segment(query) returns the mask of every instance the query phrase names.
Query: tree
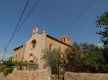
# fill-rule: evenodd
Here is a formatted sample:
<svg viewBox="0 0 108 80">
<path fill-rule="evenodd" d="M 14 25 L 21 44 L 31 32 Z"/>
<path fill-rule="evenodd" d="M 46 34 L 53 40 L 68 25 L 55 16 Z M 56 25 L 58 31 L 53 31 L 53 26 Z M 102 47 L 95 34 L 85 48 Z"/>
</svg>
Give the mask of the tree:
<svg viewBox="0 0 108 80">
<path fill-rule="evenodd" d="M 85 43 L 82 43 L 79 45 L 75 43 L 74 45 L 73 43 L 73 46 L 67 49 L 66 50 L 64 54 L 65 55 L 66 65 L 67 71 L 76 72 L 104 72 L 108 70 L 106 66 L 106 62 L 103 56 L 101 49 L 93 45 Z"/>
<path fill-rule="evenodd" d="M 77 72 L 82 69 L 79 68 L 79 65 L 81 68 L 81 63 L 80 65 L 81 61 L 80 63 L 81 59 L 80 61 L 81 55 L 81 53 L 79 45 L 75 42 L 72 47 L 66 49 L 64 54 L 64 58 L 66 62 L 66 70 L 69 71 Z"/>
<path fill-rule="evenodd" d="M 9 67 L 13 66 L 14 64 L 13 60 L 12 62 L 12 57 L 9 57 L 7 61 L 6 60 L 6 65 Z"/>
<path fill-rule="evenodd" d="M 12 57 L 9 57 L 8 60 L 4 60 L 0 61 L 3 63 L 1 64 L 8 67 L 12 67 L 14 64 L 13 60 L 12 62 Z"/>
<path fill-rule="evenodd" d="M 100 35 L 101 35 L 101 40 L 105 46 L 106 47 L 108 47 L 108 11 L 104 13 L 100 16 L 99 15 L 97 22 L 96 20 L 97 26 L 97 27 L 101 27 L 104 28 L 104 31 L 100 31 L 96 33 Z"/>
<path fill-rule="evenodd" d="M 51 67 L 52 73 L 53 74 L 57 74 L 59 69 L 58 63 L 59 65 L 60 61 L 60 51 L 56 49 L 52 49 L 54 50 L 46 50 L 45 49 L 44 54 L 42 58 L 42 60 L 43 58 L 46 62 L 44 66 L 47 67 Z"/>
<path fill-rule="evenodd" d="M 102 51 L 103 51 L 104 59 L 105 57 L 107 64 L 108 62 L 108 11 L 104 13 L 99 17 L 98 18 L 97 22 L 96 20 L 97 24 L 97 27 L 101 27 L 104 28 L 104 31 L 101 31 L 97 32 L 100 36 L 101 34 L 101 39 L 105 47 Z"/>
</svg>

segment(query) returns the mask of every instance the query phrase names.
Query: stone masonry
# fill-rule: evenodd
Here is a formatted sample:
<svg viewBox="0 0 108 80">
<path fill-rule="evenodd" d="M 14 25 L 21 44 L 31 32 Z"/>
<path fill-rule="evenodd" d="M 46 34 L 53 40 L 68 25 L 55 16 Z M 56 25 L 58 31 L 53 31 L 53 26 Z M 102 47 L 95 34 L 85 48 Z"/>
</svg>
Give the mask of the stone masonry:
<svg viewBox="0 0 108 80">
<path fill-rule="evenodd" d="M 104 74 L 106 73 L 78 73 L 70 72 L 66 72 L 64 76 L 64 80 L 108 80 L 108 73 Z"/>
<path fill-rule="evenodd" d="M 11 75 L 10 73 L 7 77 L 7 79 L 12 80 L 51 80 L 51 69 L 49 68 L 45 68 L 47 69 L 43 69 L 39 70 L 39 69 L 34 71 L 30 71 L 18 70 L 14 70 Z"/>
</svg>

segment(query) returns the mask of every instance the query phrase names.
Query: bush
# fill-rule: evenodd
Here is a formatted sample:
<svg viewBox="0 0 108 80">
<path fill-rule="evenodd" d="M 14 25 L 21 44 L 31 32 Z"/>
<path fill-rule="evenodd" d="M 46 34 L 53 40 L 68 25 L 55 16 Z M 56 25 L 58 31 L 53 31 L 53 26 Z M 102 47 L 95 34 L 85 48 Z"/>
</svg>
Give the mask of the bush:
<svg viewBox="0 0 108 80">
<path fill-rule="evenodd" d="M 4 68 L 3 73 L 5 75 L 7 75 L 13 71 L 13 68 Z"/>
<path fill-rule="evenodd" d="M 21 62 L 17 62 L 18 66 L 27 66 L 27 62 L 25 62 L 19 61 Z"/>
<path fill-rule="evenodd" d="M 3 72 L 4 67 L 0 66 L 0 72 Z"/>
</svg>

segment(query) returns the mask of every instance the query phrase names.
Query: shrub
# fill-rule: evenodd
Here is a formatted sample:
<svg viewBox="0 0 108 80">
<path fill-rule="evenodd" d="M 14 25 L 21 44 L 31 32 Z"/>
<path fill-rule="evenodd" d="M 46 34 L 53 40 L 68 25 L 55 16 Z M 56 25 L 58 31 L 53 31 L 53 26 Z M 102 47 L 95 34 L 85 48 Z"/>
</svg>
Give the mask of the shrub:
<svg viewBox="0 0 108 80">
<path fill-rule="evenodd" d="M 13 68 L 4 68 L 3 73 L 5 75 L 7 75 L 13 71 Z"/>
<path fill-rule="evenodd" d="M 0 72 L 3 72 L 4 67 L 0 66 Z"/>
<path fill-rule="evenodd" d="M 27 66 L 27 62 L 25 62 L 19 61 L 21 62 L 17 62 L 18 66 Z"/>
</svg>

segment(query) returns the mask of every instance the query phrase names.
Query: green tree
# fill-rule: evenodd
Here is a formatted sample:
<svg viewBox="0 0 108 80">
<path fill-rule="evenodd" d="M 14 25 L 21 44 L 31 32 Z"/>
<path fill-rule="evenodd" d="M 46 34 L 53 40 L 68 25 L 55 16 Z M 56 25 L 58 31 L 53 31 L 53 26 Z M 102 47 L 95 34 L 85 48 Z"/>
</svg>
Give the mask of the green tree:
<svg viewBox="0 0 108 80">
<path fill-rule="evenodd" d="M 101 35 L 101 39 L 105 46 L 106 47 L 108 47 L 108 11 L 104 13 L 100 16 L 99 15 L 97 22 L 96 20 L 97 26 L 97 27 L 101 27 L 105 29 L 102 31 L 97 32 L 97 34 Z"/>
<path fill-rule="evenodd" d="M 71 71 L 76 72 L 80 70 L 79 65 L 81 66 L 80 63 L 81 59 L 80 61 L 81 53 L 80 48 L 78 44 L 76 43 L 74 43 L 72 47 L 66 49 L 64 54 L 64 58 L 66 63 L 65 67 L 66 65 L 66 69 L 67 71 Z"/>
<path fill-rule="evenodd" d="M 45 50 L 44 53 L 45 53 L 42 58 L 43 59 L 46 61 L 45 65 L 43 66 L 47 67 L 51 67 L 52 73 L 53 74 L 57 74 L 58 73 L 59 65 L 58 65 L 60 62 L 60 51 L 56 49 L 52 49 L 54 50 Z"/>
<path fill-rule="evenodd" d="M 14 62 L 12 61 L 12 57 L 10 57 L 6 60 L 2 60 L 1 62 L 2 62 L 1 66 L 2 65 L 10 67 L 14 65 Z"/>
<path fill-rule="evenodd" d="M 96 20 L 97 24 L 97 27 L 99 27 L 103 28 L 103 31 L 96 32 L 100 35 L 101 35 L 101 39 L 104 44 L 105 48 L 102 50 L 105 60 L 106 58 L 106 62 L 108 65 L 108 11 L 104 13 L 100 16 L 99 15 L 97 22 Z"/>
<path fill-rule="evenodd" d="M 7 61 L 5 63 L 6 66 L 13 66 L 14 64 L 13 60 L 12 62 L 12 57 L 9 57 Z"/>
<path fill-rule="evenodd" d="M 104 57 L 106 61 L 106 64 L 108 64 L 108 48 L 103 48 L 102 51 Z"/>
<path fill-rule="evenodd" d="M 79 45 L 75 43 L 74 45 L 73 43 L 73 46 L 67 49 L 66 50 L 64 56 L 65 54 L 65 58 L 67 66 L 67 71 L 78 72 L 105 72 L 106 67 L 105 62 L 105 60 L 102 53 L 102 50 L 95 46 L 90 44 L 84 43 L 82 43 Z"/>
</svg>

